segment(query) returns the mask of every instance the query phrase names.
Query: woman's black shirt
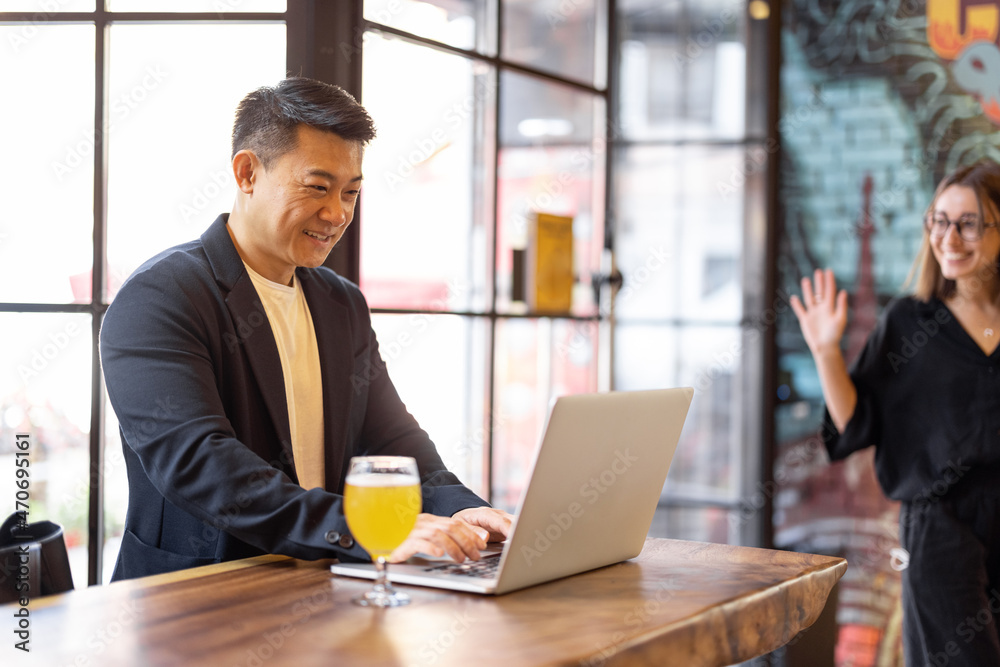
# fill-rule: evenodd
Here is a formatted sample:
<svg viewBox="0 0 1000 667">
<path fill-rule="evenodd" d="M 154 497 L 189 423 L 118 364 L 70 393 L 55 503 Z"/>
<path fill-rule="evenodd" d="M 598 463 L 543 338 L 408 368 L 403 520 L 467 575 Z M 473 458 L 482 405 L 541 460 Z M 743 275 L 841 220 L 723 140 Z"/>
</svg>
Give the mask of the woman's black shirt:
<svg viewBox="0 0 1000 667">
<path fill-rule="evenodd" d="M 888 304 L 857 360 L 851 366 L 849 373 L 857 389 L 858 399 L 855 413 L 839 436 L 827 412 L 823 432 L 827 450 L 834 461 L 870 445 L 876 445 L 875 466 L 879 481 L 888 498 L 915 503 L 930 502 L 955 492 L 992 490 L 1000 479 L 1000 345 L 990 356 L 984 353 L 941 300 L 934 298 L 927 302 L 904 296 Z M 1000 325 L 994 335 L 1000 336 Z"/>
</svg>

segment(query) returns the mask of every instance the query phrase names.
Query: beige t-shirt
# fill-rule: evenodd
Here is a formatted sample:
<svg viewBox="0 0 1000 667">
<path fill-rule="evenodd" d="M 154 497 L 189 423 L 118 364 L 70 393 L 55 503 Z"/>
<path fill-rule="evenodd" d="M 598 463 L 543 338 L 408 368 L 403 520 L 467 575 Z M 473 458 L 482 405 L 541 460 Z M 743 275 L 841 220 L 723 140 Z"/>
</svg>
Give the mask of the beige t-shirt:
<svg viewBox="0 0 1000 667">
<path fill-rule="evenodd" d="M 324 441 L 324 424 L 320 362 L 313 321 L 299 281 L 294 276 L 292 287 L 269 281 L 245 265 L 265 309 L 277 346 L 283 373 L 295 468 L 301 486 L 306 489 L 325 486 Z"/>
</svg>

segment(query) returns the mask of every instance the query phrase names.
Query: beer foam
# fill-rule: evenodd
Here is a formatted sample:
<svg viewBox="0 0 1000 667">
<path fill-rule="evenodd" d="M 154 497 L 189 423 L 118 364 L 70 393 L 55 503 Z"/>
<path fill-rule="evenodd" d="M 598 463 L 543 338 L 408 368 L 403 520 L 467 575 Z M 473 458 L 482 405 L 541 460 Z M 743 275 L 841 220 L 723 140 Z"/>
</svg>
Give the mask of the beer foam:
<svg viewBox="0 0 1000 667">
<path fill-rule="evenodd" d="M 389 487 L 419 485 L 420 481 L 418 476 L 404 473 L 391 473 L 387 474 L 369 473 L 355 473 L 349 474 L 346 478 L 345 483 L 353 486 L 364 487 Z"/>
</svg>

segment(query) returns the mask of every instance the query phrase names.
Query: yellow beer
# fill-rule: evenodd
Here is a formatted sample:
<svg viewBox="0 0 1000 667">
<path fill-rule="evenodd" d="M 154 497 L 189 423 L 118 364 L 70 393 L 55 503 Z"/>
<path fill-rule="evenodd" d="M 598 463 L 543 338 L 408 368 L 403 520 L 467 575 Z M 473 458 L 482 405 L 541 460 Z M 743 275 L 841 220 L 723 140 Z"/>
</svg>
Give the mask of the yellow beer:
<svg viewBox="0 0 1000 667">
<path fill-rule="evenodd" d="M 421 507 L 421 493 L 418 478 L 410 475 L 392 474 L 352 474 L 347 476 L 344 498 L 345 517 L 355 539 L 372 557 L 387 556 L 406 539 L 413 527 Z"/>
</svg>

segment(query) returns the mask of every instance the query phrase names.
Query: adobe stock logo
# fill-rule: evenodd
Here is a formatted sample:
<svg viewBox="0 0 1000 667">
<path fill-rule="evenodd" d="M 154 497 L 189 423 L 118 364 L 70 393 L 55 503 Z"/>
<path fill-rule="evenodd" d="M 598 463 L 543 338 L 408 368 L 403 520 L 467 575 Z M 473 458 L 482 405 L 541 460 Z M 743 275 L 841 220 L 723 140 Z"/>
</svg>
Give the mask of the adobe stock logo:
<svg viewBox="0 0 1000 667">
<path fill-rule="evenodd" d="M 590 478 L 578 489 L 581 501 L 574 501 L 569 504 L 564 512 L 554 512 L 550 514 L 552 521 L 543 529 L 536 529 L 534 546 L 522 545 L 521 553 L 528 565 L 543 554 L 573 526 L 574 522 L 585 514 L 587 506 L 595 504 L 633 465 L 639 459 L 626 450 L 616 450 L 612 464 L 598 475 Z"/>
</svg>

